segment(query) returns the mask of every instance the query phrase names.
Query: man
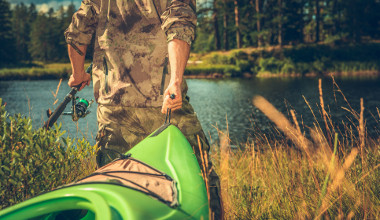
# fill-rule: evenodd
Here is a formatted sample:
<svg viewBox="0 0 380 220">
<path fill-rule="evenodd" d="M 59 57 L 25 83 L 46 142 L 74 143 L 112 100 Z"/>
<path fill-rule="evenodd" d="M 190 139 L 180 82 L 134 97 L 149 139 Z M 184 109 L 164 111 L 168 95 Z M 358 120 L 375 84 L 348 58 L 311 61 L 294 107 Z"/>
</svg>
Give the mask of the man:
<svg viewBox="0 0 380 220">
<path fill-rule="evenodd" d="M 97 114 L 98 124 L 97 144 L 101 147 L 97 159 L 98 165 L 103 166 L 117 156 L 112 151 L 126 152 L 163 124 L 164 115 L 168 109 L 173 110 L 171 122 L 179 128 L 186 137 L 193 148 L 200 164 L 200 155 L 197 138 L 200 138 L 201 146 L 204 151 L 209 152 L 209 145 L 199 122 L 186 94 L 187 88 L 183 75 L 190 51 L 190 45 L 193 39 L 196 23 L 195 0 L 134 0 L 83 0 L 80 8 L 73 16 L 72 22 L 65 32 L 69 55 L 73 71 L 68 83 L 70 87 L 81 85 L 80 90 L 90 84 L 91 76 L 84 71 L 84 62 L 86 50 L 94 34 L 95 38 L 92 73 L 95 100 L 98 104 Z M 210 188 L 210 206 L 215 219 L 221 219 L 221 208 L 218 190 L 219 181 L 216 173 L 212 170 L 209 178 Z M 175 95 L 174 99 L 169 98 L 171 94 Z"/>
</svg>

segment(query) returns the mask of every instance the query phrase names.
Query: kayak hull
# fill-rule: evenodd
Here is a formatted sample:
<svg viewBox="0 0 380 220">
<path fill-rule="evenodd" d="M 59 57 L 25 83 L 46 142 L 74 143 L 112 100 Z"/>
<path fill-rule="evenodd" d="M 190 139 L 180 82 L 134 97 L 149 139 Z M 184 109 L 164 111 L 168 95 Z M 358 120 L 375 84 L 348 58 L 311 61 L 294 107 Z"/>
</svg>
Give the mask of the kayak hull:
<svg viewBox="0 0 380 220">
<path fill-rule="evenodd" d="M 150 135 L 132 149 L 125 154 L 132 154 L 132 157 L 145 163 L 166 174 L 176 181 L 178 196 L 179 207 L 172 207 L 148 195 L 143 193 L 116 183 L 105 183 L 91 182 L 64 187 L 41 195 L 0 211 L 0 219 L 27 219 L 31 218 L 40 219 L 55 219 L 59 216 L 71 217 L 69 215 L 76 215 L 71 219 L 81 219 L 85 220 L 94 219 L 165 219 L 208 219 L 209 209 L 206 189 L 197 160 L 190 145 L 179 129 L 172 125 L 170 125 L 157 135 Z"/>
</svg>

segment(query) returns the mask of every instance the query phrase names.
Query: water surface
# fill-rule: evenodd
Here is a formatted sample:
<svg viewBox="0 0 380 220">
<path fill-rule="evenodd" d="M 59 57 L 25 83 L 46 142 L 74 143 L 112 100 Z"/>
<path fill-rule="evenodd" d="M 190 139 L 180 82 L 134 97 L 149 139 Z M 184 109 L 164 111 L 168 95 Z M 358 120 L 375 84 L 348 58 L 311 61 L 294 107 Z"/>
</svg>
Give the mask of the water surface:
<svg viewBox="0 0 380 220">
<path fill-rule="evenodd" d="M 261 112 L 252 105 L 252 98 L 256 95 L 262 95 L 288 117 L 289 109 L 295 109 L 301 125 L 314 126 L 314 117 L 304 99 L 308 101 L 317 118 L 320 120 L 318 82 L 318 78 L 259 78 L 251 80 L 239 79 L 188 79 L 190 101 L 198 115 L 205 132 L 213 140 L 217 140 L 217 127 L 221 130 L 226 130 L 228 121 L 229 137 L 238 142 L 245 142 L 257 128 L 264 131 L 269 130 L 272 125 Z M 55 99 L 53 95 L 59 82 L 58 80 L 40 80 L 36 81 L 0 81 L 0 96 L 7 105 L 6 109 L 11 114 L 20 113 L 33 118 L 33 127 L 40 127 L 47 118 L 46 113 L 47 108 L 55 109 L 58 104 L 53 105 Z M 377 128 L 379 117 L 377 109 L 380 105 L 380 79 L 376 78 L 365 79 L 340 79 L 336 81 L 354 110 L 360 111 L 360 98 L 363 98 L 365 107 L 365 118 L 370 135 L 378 135 Z M 332 116 L 334 123 L 344 121 L 348 123 L 352 115 L 341 107 L 350 108 L 334 85 L 331 79 L 327 78 L 323 80 L 323 94 L 325 105 Z M 71 137 L 87 137 L 92 144 L 97 131 L 96 116 L 96 103 L 91 108 L 92 113 L 85 118 L 80 119 L 78 123 L 72 121 L 70 116 L 61 116 L 58 122 L 62 123 L 63 127 Z M 57 97 L 59 103 L 70 90 L 66 81 L 62 81 Z M 89 99 L 93 97 L 92 85 L 78 93 L 79 97 Z M 356 121 L 351 121 L 354 126 Z"/>
</svg>

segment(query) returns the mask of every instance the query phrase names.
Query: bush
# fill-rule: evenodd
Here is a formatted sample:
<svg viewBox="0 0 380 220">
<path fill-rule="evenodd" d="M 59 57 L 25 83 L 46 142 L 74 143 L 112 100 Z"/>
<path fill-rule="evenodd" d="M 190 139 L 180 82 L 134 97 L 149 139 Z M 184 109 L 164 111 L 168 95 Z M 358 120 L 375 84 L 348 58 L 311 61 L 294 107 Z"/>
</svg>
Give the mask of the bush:
<svg viewBox="0 0 380 220">
<path fill-rule="evenodd" d="M 17 203 L 34 196 L 43 192 L 49 191 L 57 187 L 71 182 L 92 173 L 95 169 L 95 155 L 97 150 L 97 146 L 92 146 L 84 139 L 79 140 L 61 137 L 65 132 L 60 130 L 61 126 L 56 125 L 49 130 L 41 128 L 36 130 L 32 129 L 32 122 L 30 118 L 24 117 L 19 114 L 12 117 L 5 111 L 5 106 L 2 106 L 0 98 L 0 177 L 0 209 Z"/>
<path fill-rule="evenodd" d="M 235 60 L 231 57 L 215 53 L 211 53 L 210 55 L 204 57 L 204 62 L 208 64 L 218 64 L 229 65 L 233 65 L 235 64 Z"/>
<path fill-rule="evenodd" d="M 263 58 L 259 59 L 259 72 L 264 72 L 277 73 L 281 73 L 281 69 L 283 68 L 284 64 L 287 61 L 280 60 L 275 58 L 275 57 L 272 57 L 268 58 Z"/>
</svg>

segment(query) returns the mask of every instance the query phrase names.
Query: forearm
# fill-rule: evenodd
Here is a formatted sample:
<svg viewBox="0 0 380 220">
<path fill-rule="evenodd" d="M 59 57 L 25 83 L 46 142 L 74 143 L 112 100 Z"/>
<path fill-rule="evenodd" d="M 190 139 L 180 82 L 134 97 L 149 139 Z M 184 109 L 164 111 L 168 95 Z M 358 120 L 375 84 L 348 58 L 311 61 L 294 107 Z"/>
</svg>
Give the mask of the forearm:
<svg viewBox="0 0 380 220">
<path fill-rule="evenodd" d="M 190 45 L 184 41 L 176 39 L 174 39 L 168 43 L 169 63 L 170 61 L 171 75 L 170 84 L 174 84 L 181 85 L 185 68 L 189 57 L 190 49 Z"/>
<path fill-rule="evenodd" d="M 87 46 L 88 45 L 76 45 L 79 50 L 84 54 L 82 55 L 81 55 L 70 45 L 68 45 L 68 53 L 70 60 L 71 63 L 73 76 L 76 77 L 77 74 L 81 74 L 84 73 L 84 67 L 85 57 Z"/>
<path fill-rule="evenodd" d="M 164 94 L 164 99 L 162 109 L 161 108 L 162 113 L 166 113 L 168 108 L 173 111 L 182 108 L 182 101 L 181 86 L 184 72 L 187 62 L 189 56 L 190 48 L 189 44 L 184 41 L 176 39 L 172 39 L 168 44 L 169 59 L 171 71 L 171 77 L 170 82 Z M 174 99 L 169 97 L 173 94 L 175 95 Z"/>
</svg>

